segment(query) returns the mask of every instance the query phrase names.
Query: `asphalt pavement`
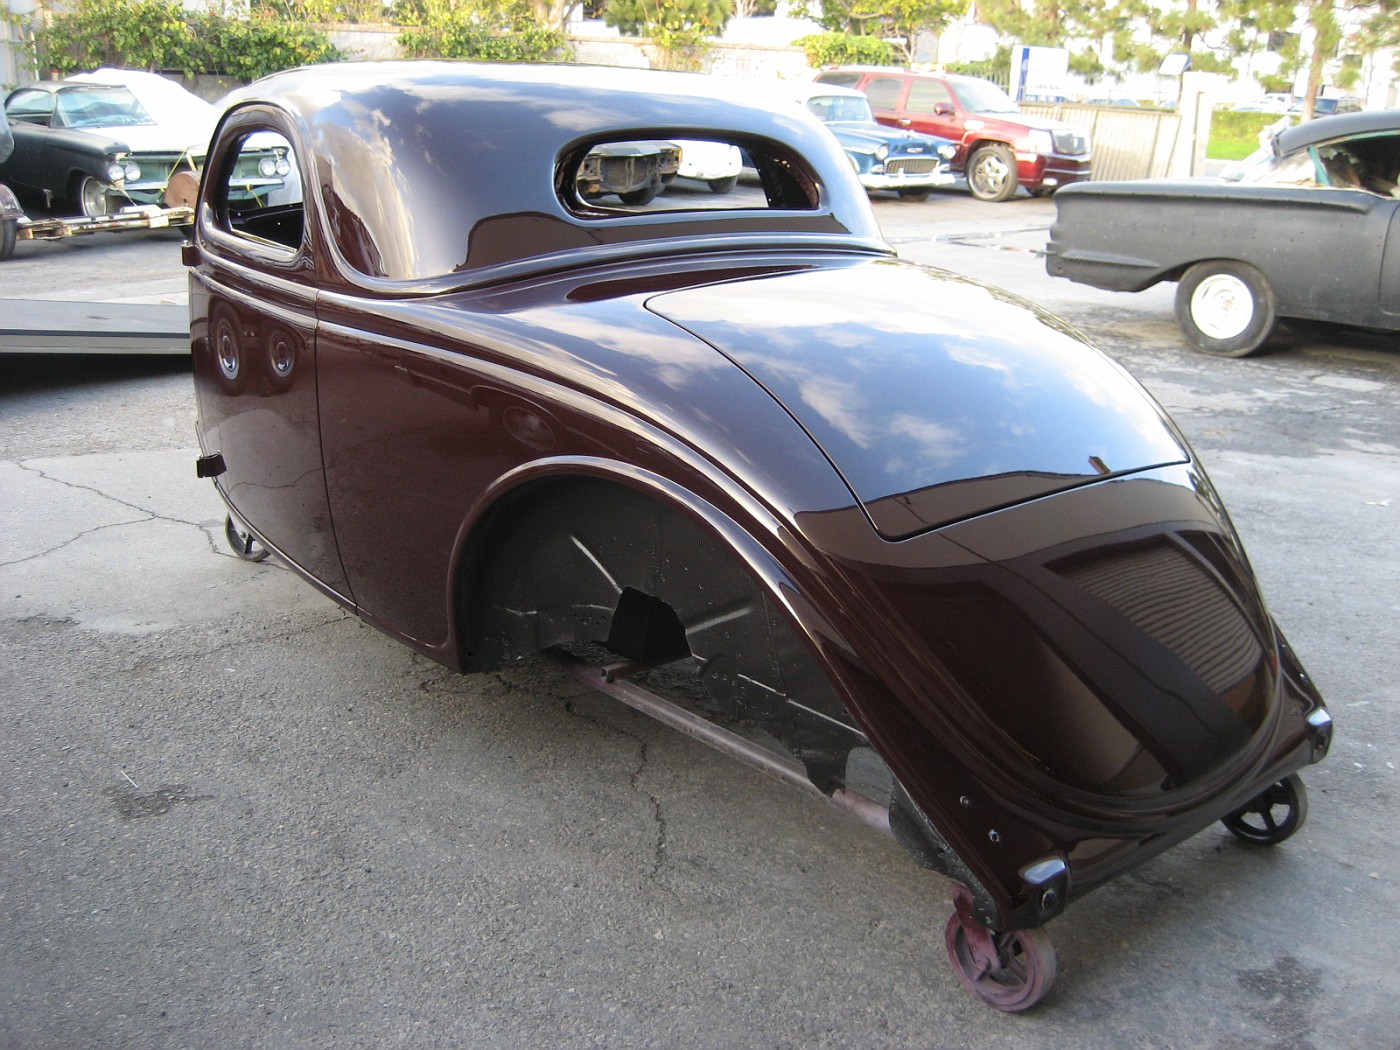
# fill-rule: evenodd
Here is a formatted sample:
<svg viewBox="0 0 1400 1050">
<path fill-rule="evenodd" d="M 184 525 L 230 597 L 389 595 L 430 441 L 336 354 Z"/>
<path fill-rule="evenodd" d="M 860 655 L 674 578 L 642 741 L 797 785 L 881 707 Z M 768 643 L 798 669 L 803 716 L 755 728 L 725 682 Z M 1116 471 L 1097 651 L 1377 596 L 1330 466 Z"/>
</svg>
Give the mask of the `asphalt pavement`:
<svg viewBox="0 0 1400 1050">
<path fill-rule="evenodd" d="M 1215 361 L 1188 349 L 1171 319 L 1171 288 L 1118 296 L 1046 278 L 1039 254 L 1054 204 L 1027 199 L 993 206 L 942 193 L 923 204 L 879 199 L 876 217 L 905 256 L 1001 284 L 1059 311 L 1137 375 L 1182 424 L 1232 511 L 1274 613 L 1332 706 L 1338 734 L 1330 759 L 1309 771 L 1310 821 L 1289 843 L 1261 851 L 1214 827 L 1076 903 L 1052 924 L 1061 976 L 1049 999 L 1027 1016 L 999 1016 L 965 995 L 943 956 L 948 888 L 871 829 L 538 666 L 478 677 L 454 677 L 356 621 L 272 561 L 249 565 L 228 552 L 213 486 L 197 481 L 189 362 L 176 358 L 0 357 L 0 1048 L 619 1047 L 1379 1048 L 1400 1046 L 1400 1000 L 1390 938 L 1400 911 L 1395 684 L 1400 668 L 1400 360 L 1394 340 L 1343 330 L 1306 329 L 1267 357 Z M 144 233 L 20 247 L 0 268 L 0 311 L 24 310 L 23 300 L 179 302 L 185 286 L 175 237 Z"/>
</svg>

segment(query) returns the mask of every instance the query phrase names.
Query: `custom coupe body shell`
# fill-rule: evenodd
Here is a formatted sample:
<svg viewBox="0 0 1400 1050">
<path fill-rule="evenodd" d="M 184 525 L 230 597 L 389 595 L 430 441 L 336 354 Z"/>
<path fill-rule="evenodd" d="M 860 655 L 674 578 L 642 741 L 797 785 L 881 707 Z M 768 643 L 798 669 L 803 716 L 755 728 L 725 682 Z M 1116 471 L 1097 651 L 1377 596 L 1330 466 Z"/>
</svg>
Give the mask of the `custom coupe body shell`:
<svg viewBox="0 0 1400 1050">
<path fill-rule="evenodd" d="M 618 70 L 411 63 L 327 67 L 275 75 L 234 95 L 213 141 L 188 260 L 202 474 L 216 477 L 243 554 L 262 544 L 363 619 L 453 668 L 486 670 L 550 647 L 598 657 L 610 678 L 651 669 L 650 688 L 693 680 L 687 702 L 709 718 L 791 755 L 818 791 L 873 797 L 910 853 L 963 886 L 947 942 L 964 984 L 1003 1010 L 1030 1006 L 1049 985 L 1036 928 L 1094 886 L 1243 807 L 1327 749 L 1327 713 L 1265 609 L 1225 510 L 1179 432 L 1134 381 L 1060 321 L 1000 290 L 895 259 L 837 142 L 809 115 L 727 92 L 707 78 Z M 764 183 L 761 205 L 656 212 L 580 199 L 576 166 L 601 142 L 718 139 L 743 147 Z M 288 138 L 309 191 L 294 213 L 248 215 L 220 195 L 242 141 L 268 131 Z M 501 180 L 492 158 L 509 145 L 515 177 Z"/>
</svg>

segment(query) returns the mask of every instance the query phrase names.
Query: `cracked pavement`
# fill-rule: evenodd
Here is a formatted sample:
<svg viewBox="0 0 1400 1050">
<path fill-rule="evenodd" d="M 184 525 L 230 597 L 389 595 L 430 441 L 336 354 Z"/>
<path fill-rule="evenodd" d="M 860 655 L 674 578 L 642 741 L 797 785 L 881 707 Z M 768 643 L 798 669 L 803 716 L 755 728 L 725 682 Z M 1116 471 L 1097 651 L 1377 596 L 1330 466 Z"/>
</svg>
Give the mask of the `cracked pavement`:
<svg viewBox="0 0 1400 1050">
<path fill-rule="evenodd" d="M 1053 307 L 1108 348 L 1166 404 L 1201 453 L 1241 530 L 1274 612 L 1333 707 L 1339 735 L 1330 760 L 1308 773 L 1310 824 L 1277 850 L 1249 850 L 1215 827 L 1093 894 L 1052 924 L 1062 974 L 1048 1001 L 1027 1017 L 998 1016 L 967 997 L 943 957 L 947 887 L 861 823 L 753 772 L 541 665 L 470 678 L 456 677 L 360 624 L 272 561 L 251 565 L 228 553 L 213 487 L 194 478 L 193 410 L 187 362 L 169 359 L 0 361 L 0 1047 L 688 1047 L 1310 1048 L 1394 1046 L 1400 1013 L 1382 936 L 1400 912 L 1395 686 L 1400 666 L 1400 351 L 1365 333 L 1303 332 L 1282 352 L 1248 361 L 1211 360 L 1186 349 L 1172 321 L 1170 289 L 1120 297 L 1045 278 L 1035 250 L 1054 205 L 1029 199 L 998 207 L 940 194 L 924 206 L 880 199 L 875 213 L 905 255 L 1000 283 Z M 48 289 L 80 298 L 88 272 L 140 274 L 133 295 L 167 295 L 182 282 L 173 240 L 145 237 L 68 246 L 4 263 L 6 296 Z"/>
</svg>

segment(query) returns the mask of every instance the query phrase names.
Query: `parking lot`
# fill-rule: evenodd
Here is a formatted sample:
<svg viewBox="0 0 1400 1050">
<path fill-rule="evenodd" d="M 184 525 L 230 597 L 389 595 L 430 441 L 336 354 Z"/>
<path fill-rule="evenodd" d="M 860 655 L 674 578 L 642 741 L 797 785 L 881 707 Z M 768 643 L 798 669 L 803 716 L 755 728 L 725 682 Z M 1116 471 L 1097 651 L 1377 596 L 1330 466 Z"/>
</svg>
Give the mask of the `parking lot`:
<svg viewBox="0 0 1400 1050">
<path fill-rule="evenodd" d="M 1214 827 L 1075 904 L 1052 925 L 1062 972 L 1048 1000 L 1027 1016 L 996 1015 L 963 992 L 943 953 L 948 887 L 867 827 L 540 667 L 458 678 L 362 625 L 275 563 L 245 564 L 224 547 L 222 506 L 209 482 L 195 481 L 194 411 L 186 358 L 0 357 L 0 858 L 0 1047 L 1115 1047 L 1266 1048 L 1397 1047 L 1400 1013 L 1389 935 L 1400 912 L 1400 845 L 1394 830 L 1400 758 L 1394 691 L 1400 668 L 1400 360 L 1393 337 L 1310 327 L 1259 359 L 1211 359 L 1189 349 L 1172 319 L 1171 286 L 1120 296 L 1047 278 L 1039 254 L 1055 205 L 1027 198 L 992 206 L 949 191 L 919 205 L 881 197 L 875 214 L 903 255 L 998 284 L 1060 312 L 1142 380 L 1186 431 L 1231 510 L 1274 614 L 1332 707 L 1338 734 L 1329 760 L 1303 773 L 1311 794 L 1308 827 L 1277 849 L 1250 848 Z M 23 245 L 0 268 L 0 312 L 28 298 L 179 303 L 184 281 L 177 237 L 158 232 Z"/>
</svg>

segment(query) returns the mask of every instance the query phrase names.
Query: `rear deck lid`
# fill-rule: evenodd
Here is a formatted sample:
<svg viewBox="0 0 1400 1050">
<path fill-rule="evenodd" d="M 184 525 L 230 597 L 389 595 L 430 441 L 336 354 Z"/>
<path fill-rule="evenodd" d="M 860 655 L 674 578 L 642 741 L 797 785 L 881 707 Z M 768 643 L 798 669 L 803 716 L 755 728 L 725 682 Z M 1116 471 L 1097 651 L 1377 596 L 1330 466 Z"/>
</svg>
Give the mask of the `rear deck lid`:
<svg viewBox="0 0 1400 1050">
<path fill-rule="evenodd" d="M 1189 453 L 1161 410 L 1131 377 L 1058 319 L 1009 294 L 958 276 L 895 260 L 874 260 L 661 294 L 648 301 L 649 308 L 712 344 L 769 391 L 806 430 L 846 481 L 883 537 L 901 539 L 966 518 L 1113 476 L 1189 460 Z"/>
</svg>

